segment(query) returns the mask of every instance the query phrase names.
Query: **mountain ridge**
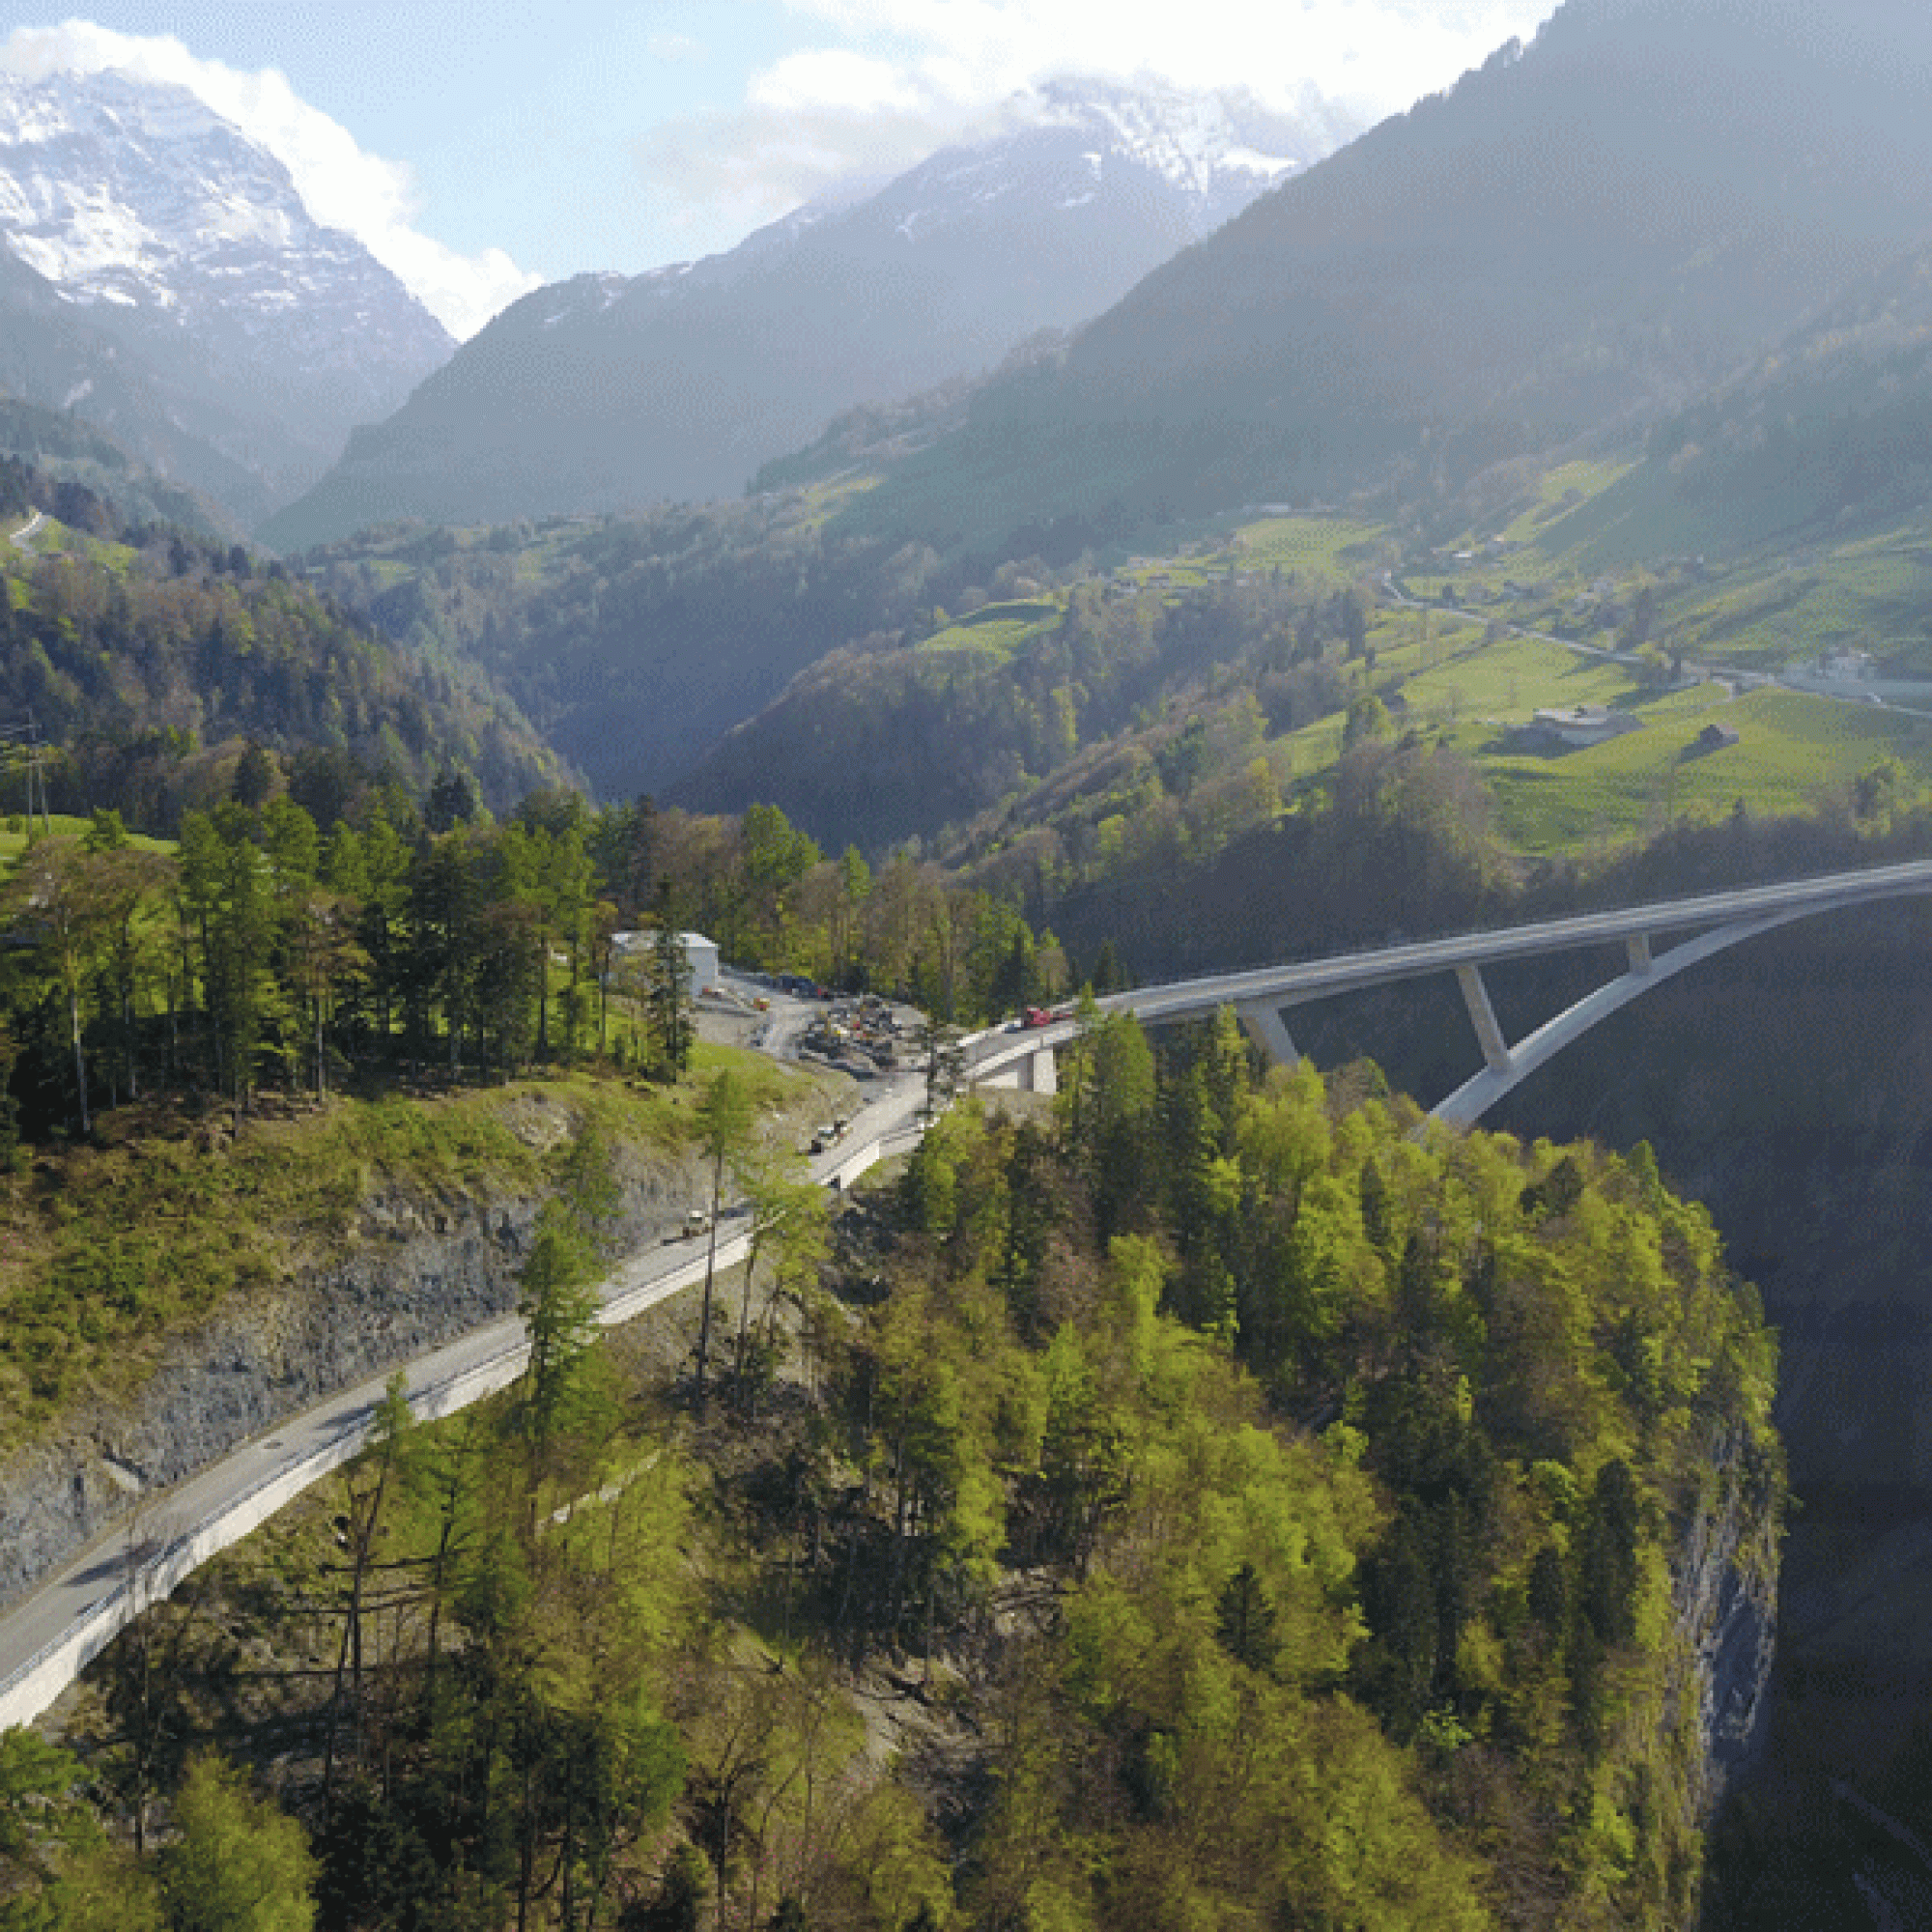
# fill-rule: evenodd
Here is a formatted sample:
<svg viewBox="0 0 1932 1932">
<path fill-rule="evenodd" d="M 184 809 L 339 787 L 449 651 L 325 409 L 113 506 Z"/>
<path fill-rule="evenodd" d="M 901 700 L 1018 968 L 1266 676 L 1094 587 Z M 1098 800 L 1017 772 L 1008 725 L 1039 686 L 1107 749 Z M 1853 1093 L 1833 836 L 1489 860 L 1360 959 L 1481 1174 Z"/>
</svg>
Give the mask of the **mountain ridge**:
<svg viewBox="0 0 1932 1932">
<path fill-rule="evenodd" d="M 0 237 L 12 272 L 0 287 L 19 292 L 21 270 L 39 278 L 29 306 L 74 344 L 69 358 L 110 363 L 152 394 L 152 408 L 102 396 L 99 368 L 55 380 L 18 369 L 11 385 L 43 406 L 79 408 L 183 480 L 218 494 L 236 515 L 253 522 L 327 468 L 354 424 L 392 407 L 452 352 L 454 342 L 398 279 L 351 236 L 313 220 L 283 164 L 184 89 L 113 71 L 28 80 L 0 72 Z M 210 446 L 213 462 L 188 448 L 188 440 Z M 142 418 L 153 413 L 172 428 L 172 437 Z"/>
<path fill-rule="evenodd" d="M 1014 109 L 1014 122 L 991 140 L 945 149 L 855 204 L 844 191 L 768 225 L 728 253 L 627 278 L 582 275 L 516 302 L 420 386 L 394 417 L 359 431 L 331 476 L 263 528 L 266 541 L 293 550 L 405 516 L 460 524 L 621 509 L 646 501 L 736 495 L 765 463 L 802 445 L 845 409 L 889 402 L 992 364 L 1037 329 L 1079 323 L 1334 138 L 1350 124 L 1332 108 L 1296 123 L 1234 95 L 1204 105 L 1185 96 L 1109 89 L 1084 103 L 1070 82 Z"/>
<path fill-rule="evenodd" d="M 1378 490 L 1402 502 L 1451 489 L 1491 464 L 1560 448 L 1577 438 L 1633 429 L 1688 402 L 1924 231 L 1932 170 L 1917 75 L 1932 58 L 1932 22 L 1898 0 L 1860 0 L 1861 41 L 1780 1 L 1567 0 L 1529 43 L 1509 43 L 1447 92 L 1427 98 L 1266 195 L 1196 248 L 1162 265 L 1075 335 L 1062 362 L 986 385 L 968 427 L 865 509 L 870 520 L 943 545 L 994 548 L 1012 526 L 1043 515 L 1079 516 L 1117 499 L 1141 514 Z"/>
</svg>

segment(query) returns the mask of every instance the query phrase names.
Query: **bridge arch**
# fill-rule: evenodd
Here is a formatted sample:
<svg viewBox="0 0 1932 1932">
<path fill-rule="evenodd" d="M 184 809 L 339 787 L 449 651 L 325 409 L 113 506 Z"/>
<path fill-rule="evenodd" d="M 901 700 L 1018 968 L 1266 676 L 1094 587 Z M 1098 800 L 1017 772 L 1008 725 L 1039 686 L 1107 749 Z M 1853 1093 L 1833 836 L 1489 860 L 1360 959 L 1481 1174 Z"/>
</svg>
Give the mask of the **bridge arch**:
<svg viewBox="0 0 1932 1932">
<path fill-rule="evenodd" d="M 1431 1110 L 1431 1118 L 1457 1126 L 1472 1126 L 1486 1112 L 1566 1047 L 1645 993 L 1691 966 L 1759 935 L 1827 909 L 1807 907 L 1733 923 L 1683 942 L 1660 955 L 1654 955 L 1571 1005 L 1504 1051 L 1499 1063 L 1493 1059 Z"/>
<path fill-rule="evenodd" d="M 1745 888 L 1273 967 L 1252 969 L 1109 996 L 1098 1003 L 1101 1010 L 1133 1013 L 1147 1026 L 1198 1018 L 1232 1005 L 1256 1044 L 1272 1059 L 1292 1065 L 1298 1057 L 1283 1012 L 1331 994 L 1453 971 L 1459 982 L 1484 1056 L 1485 1067 L 1437 1104 L 1431 1117 L 1466 1127 L 1569 1044 L 1652 988 L 1716 954 L 1784 924 L 1829 911 L 1932 893 L 1932 861 L 1920 860 L 1866 870 Z M 1512 1044 L 1498 1023 L 1482 976 L 1486 965 L 1608 944 L 1625 946 L 1630 968 Z M 1051 1090 L 1053 1049 L 1072 1039 L 1077 1028 L 1065 1022 L 1016 1039 L 982 1035 L 974 1043 L 974 1084 L 1017 1084 Z M 1688 934 L 1661 952 L 1652 944 L 1660 935 Z"/>
</svg>

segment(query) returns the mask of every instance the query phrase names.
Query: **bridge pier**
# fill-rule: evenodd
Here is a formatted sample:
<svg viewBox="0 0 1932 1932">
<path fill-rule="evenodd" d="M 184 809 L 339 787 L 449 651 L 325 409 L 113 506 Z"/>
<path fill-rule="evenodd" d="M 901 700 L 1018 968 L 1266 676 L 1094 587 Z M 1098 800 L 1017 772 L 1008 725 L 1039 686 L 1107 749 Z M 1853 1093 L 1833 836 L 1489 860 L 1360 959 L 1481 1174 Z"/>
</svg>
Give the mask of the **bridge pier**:
<svg viewBox="0 0 1932 1932">
<path fill-rule="evenodd" d="M 1511 1050 L 1497 1020 L 1478 964 L 1466 963 L 1456 966 L 1456 974 L 1487 1065 L 1493 1071 L 1506 1074 L 1512 1067 Z"/>
<path fill-rule="evenodd" d="M 1057 1061 L 1054 1049 L 1046 1047 L 1007 1060 L 1000 1070 L 985 1076 L 973 1078 L 969 1084 L 992 1090 L 1004 1090 L 1051 1095 L 1058 1092 Z"/>
<path fill-rule="evenodd" d="M 1626 942 L 1631 974 L 1640 977 L 1650 975 L 1654 962 L 1648 932 L 1629 935 Z"/>
<path fill-rule="evenodd" d="M 1300 1058 L 1278 1007 L 1270 1002 L 1256 1002 L 1238 1006 L 1236 1009 L 1241 1026 L 1253 1042 L 1270 1063 L 1292 1067 L 1298 1065 Z"/>
</svg>

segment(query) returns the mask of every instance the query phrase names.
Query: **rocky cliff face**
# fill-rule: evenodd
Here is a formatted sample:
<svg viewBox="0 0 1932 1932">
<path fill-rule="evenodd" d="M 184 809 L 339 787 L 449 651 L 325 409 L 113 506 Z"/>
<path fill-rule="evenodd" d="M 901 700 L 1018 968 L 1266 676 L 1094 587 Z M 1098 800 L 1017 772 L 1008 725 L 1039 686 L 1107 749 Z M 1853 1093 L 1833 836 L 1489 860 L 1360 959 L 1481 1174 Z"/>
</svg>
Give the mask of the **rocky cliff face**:
<svg viewBox="0 0 1932 1932">
<path fill-rule="evenodd" d="M 1731 1435 L 1714 1445 L 1712 1488 L 1682 1530 L 1673 1561 L 1675 1633 L 1684 1665 L 1677 1696 L 1691 1705 L 1701 1755 L 1689 1785 L 1699 1826 L 1713 1820 L 1731 1783 L 1756 1766 L 1767 1745 L 1776 1634 L 1779 1523 L 1775 1477 L 1748 1444 Z"/>
<path fill-rule="evenodd" d="M 60 1437 L 0 1467 L 0 1603 L 11 1601 L 128 1513 L 134 1495 L 178 1484 L 265 1429 L 358 1379 L 381 1373 L 511 1310 L 539 1201 L 526 1196 L 471 1201 L 390 1192 L 366 1201 L 356 1236 L 345 1253 L 289 1282 L 279 1293 L 232 1312 L 175 1343 L 138 1399 L 125 1409 L 86 1415 Z M 679 1225 L 692 1201 L 707 1192 L 696 1164 L 620 1159 L 621 1210 L 614 1234 L 619 1253 L 655 1245 Z"/>
</svg>

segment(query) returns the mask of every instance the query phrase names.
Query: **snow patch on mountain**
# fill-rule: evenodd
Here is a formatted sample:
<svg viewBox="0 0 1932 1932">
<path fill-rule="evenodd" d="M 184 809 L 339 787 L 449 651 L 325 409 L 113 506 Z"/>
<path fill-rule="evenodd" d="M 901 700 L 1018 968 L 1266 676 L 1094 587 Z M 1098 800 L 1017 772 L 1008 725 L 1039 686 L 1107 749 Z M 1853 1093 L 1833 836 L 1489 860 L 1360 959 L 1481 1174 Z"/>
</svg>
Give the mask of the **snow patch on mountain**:
<svg viewBox="0 0 1932 1932">
<path fill-rule="evenodd" d="M 1009 111 L 1014 120 L 1083 130 L 1100 138 L 1102 150 L 1149 169 L 1183 194 L 1207 202 L 1275 182 L 1323 156 L 1361 129 L 1347 112 L 1311 92 L 1296 114 L 1269 108 L 1244 89 L 1196 93 L 1153 81 L 1134 86 L 1069 76 L 1046 82 L 1016 99 Z M 1101 155 L 1090 156 L 1098 173 Z"/>
<path fill-rule="evenodd" d="M 29 80 L 0 71 L 0 241 L 74 303 L 139 311 L 187 329 L 239 320 L 250 334 L 301 313 L 291 347 L 298 362 L 335 361 L 348 351 L 341 335 L 358 332 L 360 353 L 373 367 L 418 375 L 447 355 L 451 342 L 439 324 L 354 239 L 312 220 L 284 166 L 184 89 L 109 72 Z"/>
</svg>

